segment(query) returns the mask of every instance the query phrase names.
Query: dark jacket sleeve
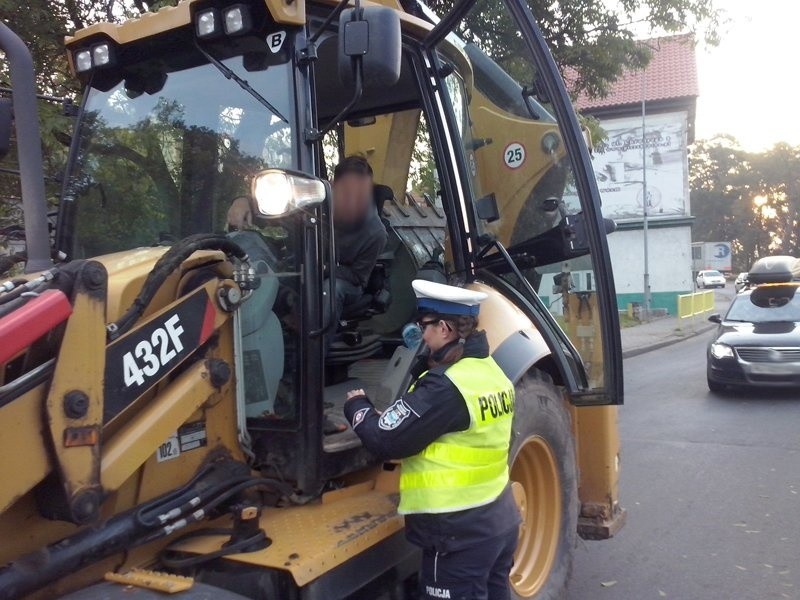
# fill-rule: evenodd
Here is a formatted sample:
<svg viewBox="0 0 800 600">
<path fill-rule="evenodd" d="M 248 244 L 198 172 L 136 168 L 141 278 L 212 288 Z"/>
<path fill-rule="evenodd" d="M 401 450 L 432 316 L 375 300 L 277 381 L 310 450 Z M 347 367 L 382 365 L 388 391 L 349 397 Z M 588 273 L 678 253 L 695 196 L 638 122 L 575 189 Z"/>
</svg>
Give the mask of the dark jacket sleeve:
<svg viewBox="0 0 800 600">
<path fill-rule="evenodd" d="M 430 444 L 446 433 L 465 430 L 469 427 L 470 417 L 465 401 L 455 386 L 443 373 L 431 371 L 417 382 L 414 391 L 405 394 L 382 413 L 378 413 L 367 396 L 360 396 L 352 399 L 344 405 L 345 416 L 368 450 L 383 460 L 405 458 L 417 454 Z"/>
<path fill-rule="evenodd" d="M 386 244 L 387 234 L 381 223 L 379 221 L 380 228 L 372 227 L 366 234 L 370 237 L 364 244 L 363 248 L 357 255 L 351 264 L 337 264 L 336 277 L 347 281 L 362 288 L 366 286 L 369 280 L 370 275 L 377 262 L 379 256 L 383 250 Z"/>
</svg>

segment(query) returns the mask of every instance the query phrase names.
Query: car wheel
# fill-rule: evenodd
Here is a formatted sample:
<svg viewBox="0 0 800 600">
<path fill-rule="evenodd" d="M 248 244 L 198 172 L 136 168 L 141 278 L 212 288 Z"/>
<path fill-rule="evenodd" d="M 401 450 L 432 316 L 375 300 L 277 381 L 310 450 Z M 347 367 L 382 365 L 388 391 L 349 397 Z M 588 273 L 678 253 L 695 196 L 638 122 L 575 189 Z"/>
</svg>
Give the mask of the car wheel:
<svg viewBox="0 0 800 600">
<path fill-rule="evenodd" d="M 720 393 L 726 391 L 726 386 L 707 377 L 707 383 L 708 387 L 711 392 Z"/>
</svg>

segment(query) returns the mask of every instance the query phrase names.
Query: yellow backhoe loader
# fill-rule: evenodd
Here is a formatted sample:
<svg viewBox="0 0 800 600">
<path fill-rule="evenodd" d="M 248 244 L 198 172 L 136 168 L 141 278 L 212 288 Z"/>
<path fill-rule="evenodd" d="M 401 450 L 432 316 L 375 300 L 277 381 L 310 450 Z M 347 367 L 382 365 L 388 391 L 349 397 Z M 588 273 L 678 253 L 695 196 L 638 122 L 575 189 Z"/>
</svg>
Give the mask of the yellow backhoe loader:
<svg viewBox="0 0 800 600">
<path fill-rule="evenodd" d="M 0 45 L 11 70 L 27 244 L 25 272 L 0 283 L 0 598 L 210 598 L 309 599 L 414 597 L 418 552 L 405 541 L 397 506 L 400 463 L 382 463 L 365 450 L 340 417 L 347 389 L 362 387 L 384 408 L 406 390 L 418 348 L 404 346 L 401 331 L 414 317 L 413 278 L 460 283 L 489 294 L 480 314 L 495 359 L 518 389 L 511 457 L 513 489 L 523 520 L 511 583 L 517 598 L 563 598 L 578 536 L 597 539 L 613 536 L 625 520 L 618 489 L 620 461 L 616 416 L 623 397 L 618 314 L 606 240 L 614 225 L 604 220 L 585 142 L 556 66 L 525 0 L 459 0 L 448 14 L 436 15 L 417 1 L 188 0 L 127 22 L 93 24 L 65 40 L 69 63 L 84 89 L 71 140 L 54 240 L 48 235 L 32 64 L 24 44 L 0 23 Z M 333 317 L 335 268 L 330 166 L 350 153 L 366 156 L 375 171 L 375 202 L 389 237 L 362 297 L 337 318 Z M 234 198 L 248 195 L 257 208 L 252 229 L 229 231 L 226 214 Z M 8 130 L 11 114 L 2 110 L 0 132 Z"/>
</svg>

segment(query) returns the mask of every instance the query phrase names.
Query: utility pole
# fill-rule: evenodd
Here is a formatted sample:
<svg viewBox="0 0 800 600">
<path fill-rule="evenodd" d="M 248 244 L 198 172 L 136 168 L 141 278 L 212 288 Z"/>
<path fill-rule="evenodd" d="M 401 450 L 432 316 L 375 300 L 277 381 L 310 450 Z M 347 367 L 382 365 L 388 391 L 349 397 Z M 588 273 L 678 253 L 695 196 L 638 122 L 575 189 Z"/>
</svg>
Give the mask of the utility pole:
<svg viewBox="0 0 800 600">
<path fill-rule="evenodd" d="M 644 262 L 643 285 L 643 310 L 644 320 L 649 321 L 651 309 L 651 299 L 649 275 L 648 232 L 648 220 L 649 204 L 647 184 L 647 166 L 646 162 L 647 158 L 646 139 L 646 68 L 642 68 L 642 91 L 641 95 L 642 129 L 642 188 L 643 210 L 643 256 Z"/>
</svg>

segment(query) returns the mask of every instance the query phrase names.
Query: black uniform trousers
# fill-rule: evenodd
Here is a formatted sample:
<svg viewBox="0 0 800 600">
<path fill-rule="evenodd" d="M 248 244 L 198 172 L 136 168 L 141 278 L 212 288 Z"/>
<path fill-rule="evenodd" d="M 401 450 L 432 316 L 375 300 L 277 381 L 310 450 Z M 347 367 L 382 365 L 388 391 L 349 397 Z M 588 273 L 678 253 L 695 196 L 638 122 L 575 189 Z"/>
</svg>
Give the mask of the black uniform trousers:
<svg viewBox="0 0 800 600">
<path fill-rule="evenodd" d="M 513 564 L 513 556 L 517 545 L 519 530 L 515 527 L 506 533 L 456 551 L 443 553 L 431 548 L 423 549 L 422 566 L 420 572 L 420 597 L 426 600 L 432 599 L 469 600 L 510 600 L 509 573 Z"/>
</svg>

